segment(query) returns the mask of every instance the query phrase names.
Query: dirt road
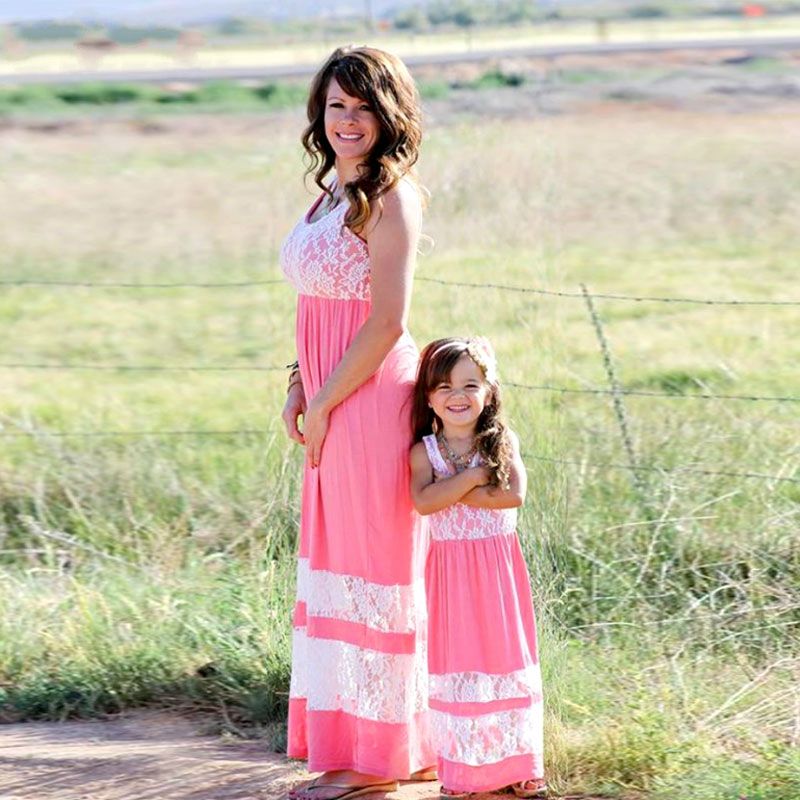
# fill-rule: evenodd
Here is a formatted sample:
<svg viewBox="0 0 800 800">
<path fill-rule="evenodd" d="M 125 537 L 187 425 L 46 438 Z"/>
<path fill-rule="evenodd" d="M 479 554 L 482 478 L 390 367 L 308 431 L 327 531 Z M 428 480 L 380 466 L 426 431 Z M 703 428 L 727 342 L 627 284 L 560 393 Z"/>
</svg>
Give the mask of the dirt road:
<svg viewBox="0 0 800 800">
<path fill-rule="evenodd" d="M 269 751 L 265 742 L 231 739 L 206 733 L 207 722 L 194 717 L 156 711 L 135 711 L 111 720 L 27 723 L 0 726 L 0 800 L 271 800 L 283 797 L 287 789 L 307 775 L 299 764 Z M 392 800 L 421 800 L 438 797 L 438 783 L 403 784 L 398 792 L 370 797 Z"/>
</svg>

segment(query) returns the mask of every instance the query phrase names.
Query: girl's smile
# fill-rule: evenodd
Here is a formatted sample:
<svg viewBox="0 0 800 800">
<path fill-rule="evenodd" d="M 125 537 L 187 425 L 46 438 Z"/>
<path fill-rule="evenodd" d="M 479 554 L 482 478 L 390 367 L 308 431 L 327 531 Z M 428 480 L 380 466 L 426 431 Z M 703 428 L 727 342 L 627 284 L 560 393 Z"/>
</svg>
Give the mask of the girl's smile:
<svg viewBox="0 0 800 800">
<path fill-rule="evenodd" d="M 462 429 L 474 427 L 488 400 L 489 390 L 480 367 L 465 353 L 455 364 L 447 382 L 441 382 L 429 395 L 429 404 L 446 428 L 450 426 Z"/>
</svg>

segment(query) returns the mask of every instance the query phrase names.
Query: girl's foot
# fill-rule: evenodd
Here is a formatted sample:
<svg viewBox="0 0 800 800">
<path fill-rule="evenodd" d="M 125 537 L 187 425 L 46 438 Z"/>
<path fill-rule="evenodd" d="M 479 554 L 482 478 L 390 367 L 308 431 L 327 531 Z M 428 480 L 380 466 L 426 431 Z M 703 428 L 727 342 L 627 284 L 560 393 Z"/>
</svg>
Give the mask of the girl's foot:
<svg viewBox="0 0 800 800">
<path fill-rule="evenodd" d="M 525 781 L 519 782 L 506 787 L 505 791 L 510 791 L 520 798 L 545 798 L 547 795 L 547 786 L 544 780 L 540 779 L 530 779 Z"/>
<path fill-rule="evenodd" d="M 547 794 L 547 786 L 543 779 L 530 779 L 503 787 L 497 790 L 484 792 L 471 792 L 450 790 L 443 786 L 440 791 L 440 800 L 471 800 L 488 795 L 500 793 L 512 793 L 521 798 L 546 798 Z"/>
</svg>

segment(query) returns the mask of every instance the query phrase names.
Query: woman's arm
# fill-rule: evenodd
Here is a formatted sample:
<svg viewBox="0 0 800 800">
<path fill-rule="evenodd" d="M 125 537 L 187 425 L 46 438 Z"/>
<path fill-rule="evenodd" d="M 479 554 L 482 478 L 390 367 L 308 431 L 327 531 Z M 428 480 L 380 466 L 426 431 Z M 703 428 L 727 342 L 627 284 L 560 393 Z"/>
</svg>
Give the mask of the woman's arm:
<svg viewBox="0 0 800 800">
<path fill-rule="evenodd" d="M 412 447 L 410 454 L 411 472 L 411 487 L 412 501 L 416 510 L 422 515 L 428 515 L 459 502 L 469 493 L 488 480 L 488 474 L 485 468 L 481 467 L 467 469 L 451 477 L 434 482 L 433 471 L 423 443 L 419 442 Z"/>
<path fill-rule="evenodd" d="M 512 462 L 510 466 L 509 488 L 504 490 L 499 487 L 489 486 L 479 486 L 469 492 L 460 501 L 466 504 L 477 507 L 498 509 L 520 507 L 523 503 L 525 498 L 527 485 L 527 474 L 521 457 L 518 438 L 514 432 L 509 430 L 508 433 L 512 449 Z"/>
<path fill-rule="evenodd" d="M 371 313 L 349 346 L 340 362 L 308 405 L 304 418 L 304 436 L 311 467 L 319 464 L 321 450 L 327 431 L 329 413 L 341 402 L 376 372 L 386 356 L 405 330 L 410 302 L 417 243 L 421 226 L 421 202 L 416 190 L 409 182 L 401 181 L 385 195 L 382 214 L 375 209 L 367 227 L 370 269 Z"/>
</svg>

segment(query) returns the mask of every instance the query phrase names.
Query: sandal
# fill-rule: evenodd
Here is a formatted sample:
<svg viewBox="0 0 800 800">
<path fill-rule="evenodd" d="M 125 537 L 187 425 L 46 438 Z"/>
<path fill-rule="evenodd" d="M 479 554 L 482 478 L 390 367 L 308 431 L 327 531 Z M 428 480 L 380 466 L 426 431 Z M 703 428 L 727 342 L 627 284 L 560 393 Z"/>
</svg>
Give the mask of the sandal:
<svg viewBox="0 0 800 800">
<path fill-rule="evenodd" d="M 407 780 L 410 782 L 436 781 L 438 778 L 437 768 L 435 767 L 424 768 L 412 773 Z"/>
<path fill-rule="evenodd" d="M 318 783 L 318 777 L 302 788 L 289 795 L 294 800 L 346 800 L 368 794 L 396 791 L 399 787 L 398 781 L 387 781 L 382 783 L 362 785 L 327 783 Z M 331 794 L 323 794 L 327 789 L 340 790 Z M 313 790 L 322 790 L 319 795 Z"/>
<path fill-rule="evenodd" d="M 286 792 L 286 797 L 290 800 L 294 800 L 300 796 L 304 790 L 315 787 L 319 779 L 319 776 L 306 782 L 293 787 Z"/>
<path fill-rule="evenodd" d="M 546 783 L 533 779 L 528 779 L 505 787 L 503 791 L 512 792 L 517 798 L 546 798 L 548 790 Z"/>
</svg>

